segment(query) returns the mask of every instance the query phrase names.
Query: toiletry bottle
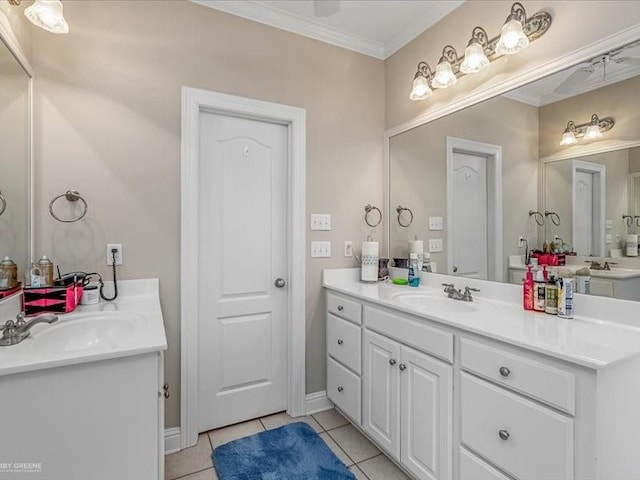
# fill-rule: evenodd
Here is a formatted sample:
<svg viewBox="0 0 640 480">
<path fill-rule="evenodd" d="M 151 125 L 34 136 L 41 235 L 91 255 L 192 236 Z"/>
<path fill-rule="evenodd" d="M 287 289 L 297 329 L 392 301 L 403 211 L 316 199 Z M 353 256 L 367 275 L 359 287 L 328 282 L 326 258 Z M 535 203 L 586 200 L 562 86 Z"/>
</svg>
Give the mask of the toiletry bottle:
<svg viewBox="0 0 640 480">
<path fill-rule="evenodd" d="M 534 311 L 545 312 L 546 283 L 544 279 L 543 271 L 539 269 L 536 272 L 536 276 L 534 290 Z"/>
<path fill-rule="evenodd" d="M 545 312 L 548 314 L 557 315 L 558 311 L 558 288 L 557 283 L 554 276 L 552 274 L 549 280 L 546 285 L 545 294 Z"/>
<path fill-rule="evenodd" d="M 41 286 L 53 286 L 54 282 L 54 267 L 52 261 L 45 255 L 43 255 L 38 262 L 38 266 L 40 270 L 42 278 Z"/>
<path fill-rule="evenodd" d="M 559 292 L 558 293 L 558 316 L 562 318 L 572 319 L 574 313 L 573 300 L 573 278 L 561 277 L 558 281 Z"/>
<path fill-rule="evenodd" d="M 534 310 L 534 283 L 533 279 L 532 266 L 528 264 L 527 268 L 528 270 L 526 276 L 523 287 L 523 306 L 525 310 Z"/>
<path fill-rule="evenodd" d="M 418 265 L 418 257 L 417 253 L 410 253 L 408 274 L 408 278 L 409 286 L 414 287 L 419 287 L 420 279 Z"/>
<path fill-rule="evenodd" d="M 40 269 L 35 263 L 31 263 L 29 270 L 29 283 L 30 287 L 35 288 L 42 287 L 42 274 Z"/>
<path fill-rule="evenodd" d="M 18 280 L 17 265 L 7 256 L 5 256 L 3 261 L 0 264 L 0 272 L 3 272 L 3 278 L 6 277 L 7 281 L 4 287 L 0 285 L 0 288 L 6 288 L 8 289 L 16 287 L 18 284 Z"/>
</svg>

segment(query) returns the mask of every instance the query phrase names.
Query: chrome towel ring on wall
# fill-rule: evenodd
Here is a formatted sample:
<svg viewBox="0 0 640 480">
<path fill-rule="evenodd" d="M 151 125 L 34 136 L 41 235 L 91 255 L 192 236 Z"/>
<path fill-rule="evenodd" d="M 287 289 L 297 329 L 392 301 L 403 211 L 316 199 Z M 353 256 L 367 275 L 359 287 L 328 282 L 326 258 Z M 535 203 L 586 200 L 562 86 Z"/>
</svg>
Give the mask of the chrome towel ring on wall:
<svg viewBox="0 0 640 480">
<path fill-rule="evenodd" d="M 398 214 L 398 222 L 400 226 L 406 228 L 410 226 L 412 224 L 413 220 L 413 214 L 411 210 L 409 208 L 403 207 L 400 204 L 396 209 L 396 210 Z M 403 223 L 402 220 L 402 213 L 405 212 L 405 211 L 409 213 L 410 217 L 407 223 Z"/>
<path fill-rule="evenodd" d="M 382 219 L 382 215 L 381 210 L 377 207 L 370 204 L 369 204 L 364 207 L 365 212 L 365 221 L 369 226 L 373 228 L 378 226 L 381 223 Z M 379 217 L 377 222 L 373 224 L 371 223 L 369 219 L 369 215 L 373 210 L 377 211 Z"/>
<path fill-rule="evenodd" d="M 49 204 L 49 212 L 52 217 L 57 220 L 64 223 L 72 223 L 78 221 L 83 218 L 86 214 L 88 210 L 88 205 L 84 198 L 80 195 L 78 191 L 74 190 L 69 190 L 63 194 L 57 196 L 52 199 Z M 59 218 L 53 211 L 53 206 L 55 202 L 59 199 L 64 197 L 68 201 L 74 203 L 80 200 L 83 205 L 83 210 L 81 214 L 75 218 L 67 220 Z"/>
<path fill-rule="evenodd" d="M 541 212 L 537 211 L 530 210 L 529 213 L 529 217 L 534 216 L 534 218 L 538 226 L 544 226 L 545 224 L 545 218 Z"/>
<path fill-rule="evenodd" d="M 7 203 L 6 200 L 2 194 L 1 190 L 0 193 L 0 215 L 2 215 L 5 211 L 7 207 Z"/>
<path fill-rule="evenodd" d="M 559 226 L 561 222 L 560 219 L 559 215 L 555 212 L 547 211 L 545 209 L 545 218 L 550 216 L 551 221 L 555 226 Z"/>
</svg>

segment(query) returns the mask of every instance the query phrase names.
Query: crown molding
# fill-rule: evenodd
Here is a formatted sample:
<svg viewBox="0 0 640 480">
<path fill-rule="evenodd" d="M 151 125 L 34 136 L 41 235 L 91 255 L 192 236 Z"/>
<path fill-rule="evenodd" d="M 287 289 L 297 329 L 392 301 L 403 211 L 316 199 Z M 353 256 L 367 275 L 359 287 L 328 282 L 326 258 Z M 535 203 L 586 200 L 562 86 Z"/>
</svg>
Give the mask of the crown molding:
<svg viewBox="0 0 640 480">
<path fill-rule="evenodd" d="M 189 0 L 194 3 L 221 11 L 297 34 L 383 60 L 385 56 L 385 47 L 382 43 L 369 40 L 365 38 L 338 30 L 300 16 L 266 6 L 257 2 L 242 2 L 231 0 Z"/>
</svg>

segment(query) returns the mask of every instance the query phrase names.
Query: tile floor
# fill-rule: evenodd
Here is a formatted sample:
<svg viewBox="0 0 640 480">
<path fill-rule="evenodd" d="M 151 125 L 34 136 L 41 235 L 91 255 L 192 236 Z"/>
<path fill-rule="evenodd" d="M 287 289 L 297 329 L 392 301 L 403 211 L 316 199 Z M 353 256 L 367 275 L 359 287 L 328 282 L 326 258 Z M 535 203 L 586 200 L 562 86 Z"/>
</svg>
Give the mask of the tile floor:
<svg viewBox="0 0 640 480">
<path fill-rule="evenodd" d="M 345 463 L 353 473 L 357 480 L 410 480 L 397 467 L 342 416 L 336 410 L 329 410 L 309 416 L 293 419 L 285 413 L 280 413 L 200 434 L 197 445 L 183 451 L 165 456 L 165 480 L 219 480 L 211 464 L 211 454 L 214 448 L 229 441 L 297 421 L 305 421 L 315 430 L 339 459 Z"/>
</svg>

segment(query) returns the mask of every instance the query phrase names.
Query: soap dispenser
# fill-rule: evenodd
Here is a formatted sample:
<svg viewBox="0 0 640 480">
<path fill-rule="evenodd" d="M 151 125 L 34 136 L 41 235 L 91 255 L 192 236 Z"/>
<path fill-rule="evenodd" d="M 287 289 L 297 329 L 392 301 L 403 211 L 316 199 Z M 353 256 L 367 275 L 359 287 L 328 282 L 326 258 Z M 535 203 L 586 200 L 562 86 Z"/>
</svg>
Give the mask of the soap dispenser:
<svg viewBox="0 0 640 480">
<path fill-rule="evenodd" d="M 534 309 L 534 285 L 532 269 L 532 265 L 527 265 L 527 270 L 526 275 L 523 287 L 523 305 L 524 309 L 529 311 Z"/>
</svg>

